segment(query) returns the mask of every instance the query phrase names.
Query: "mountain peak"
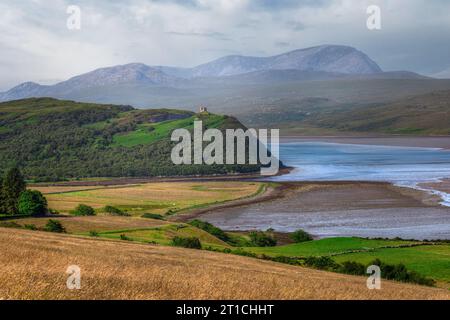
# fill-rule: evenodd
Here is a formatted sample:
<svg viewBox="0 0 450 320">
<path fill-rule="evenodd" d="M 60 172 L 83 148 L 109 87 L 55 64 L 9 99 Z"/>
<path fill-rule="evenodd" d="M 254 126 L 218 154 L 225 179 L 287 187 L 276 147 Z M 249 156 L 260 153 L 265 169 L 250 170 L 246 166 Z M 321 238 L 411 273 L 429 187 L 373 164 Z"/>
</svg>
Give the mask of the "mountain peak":
<svg viewBox="0 0 450 320">
<path fill-rule="evenodd" d="M 369 74 L 382 72 L 381 68 L 365 54 L 352 47 L 340 45 L 323 45 L 319 46 L 295 50 L 274 56 L 266 57 L 255 57 L 235 55 L 226 56 L 208 63 L 193 68 L 192 77 L 211 77 L 235 75 L 257 71 L 272 70 L 289 70 L 331 72 L 333 73 L 356 74 Z"/>
</svg>

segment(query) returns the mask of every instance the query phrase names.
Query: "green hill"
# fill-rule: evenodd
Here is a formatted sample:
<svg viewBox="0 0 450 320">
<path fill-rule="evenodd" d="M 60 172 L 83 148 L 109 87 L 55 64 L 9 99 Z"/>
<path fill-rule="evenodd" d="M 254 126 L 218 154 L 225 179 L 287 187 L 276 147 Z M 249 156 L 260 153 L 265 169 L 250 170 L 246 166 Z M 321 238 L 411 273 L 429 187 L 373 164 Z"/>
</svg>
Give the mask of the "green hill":
<svg viewBox="0 0 450 320">
<path fill-rule="evenodd" d="M 222 129 L 233 128 L 245 128 L 235 118 L 210 114 L 194 114 L 193 112 L 167 109 L 138 110 L 129 106 L 80 103 L 49 98 L 33 98 L 22 100 L 0 103 L 0 168 L 4 169 L 16 165 L 20 167 L 29 179 L 44 180 L 58 180 L 70 178 L 99 177 L 158 176 L 193 175 L 206 174 L 223 174 L 233 172 L 246 172 L 259 170 L 259 166 L 241 165 L 230 166 L 224 165 L 204 166 L 200 165 L 176 166 L 171 163 L 170 156 L 173 144 L 170 140 L 172 130 L 178 128 L 192 128 L 194 120 L 202 120 L 205 127 Z"/>
</svg>

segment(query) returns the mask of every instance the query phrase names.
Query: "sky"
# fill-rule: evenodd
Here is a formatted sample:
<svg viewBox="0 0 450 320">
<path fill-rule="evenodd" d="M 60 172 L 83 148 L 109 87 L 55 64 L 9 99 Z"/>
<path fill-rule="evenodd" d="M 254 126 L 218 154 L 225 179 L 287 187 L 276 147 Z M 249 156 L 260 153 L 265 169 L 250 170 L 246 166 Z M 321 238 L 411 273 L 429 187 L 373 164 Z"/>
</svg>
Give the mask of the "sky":
<svg viewBox="0 0 450 320">
<path fill-rule="evenodd" d="M 26 81 L 33 81 L 43 84 L 52 84 L 101 67 L 137 62 L 145 63 L 149 65 L 194 66 L 226 55 L 237 54 L 256 56 L 268 56 L 306 47 L 324 44 L 336 44 L 352 46 L 366 53 L 385 70 L 408 70 L 430 75 L 450 68 L 450 0 L 444 0 L 103 0 L 1 0 L 0 5 L 0 92 Z M 381 30 L 368 30 L 366 23 L 368 18 L 367 9 L 370 5 L 377 5 L 381 10 Z M 73 31 L 66 26 L 69 15 L 66 9 L 71 5 L 77 5 L 81 11 L 81 28 Z"/>
</svg>

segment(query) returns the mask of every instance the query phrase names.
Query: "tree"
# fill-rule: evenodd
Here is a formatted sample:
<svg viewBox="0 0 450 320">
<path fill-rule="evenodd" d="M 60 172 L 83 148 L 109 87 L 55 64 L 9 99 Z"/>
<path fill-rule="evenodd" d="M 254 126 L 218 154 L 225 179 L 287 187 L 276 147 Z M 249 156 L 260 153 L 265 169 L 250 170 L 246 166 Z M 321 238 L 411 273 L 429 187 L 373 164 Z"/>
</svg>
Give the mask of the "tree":
<svg viewBox="0 0 450 320">
<path fill-rule="evenodd" d="M 30 215 L 39 216 L 47 214 L 48 212 L 47 200 L 42 194 L 41 192 L 33 190 L 27 190 L 22 193 L 19 198 L 18 205 L 18 210 L 20 214 L 25 215 Z"/>
<path fill-rule="evenodd" d="M 263 232 L 257 231 L 253 232 L 252 231 L 249 235 L 252 245 L 259 247 L 269 247 L 276 246 L 277 242 L 274 238 L 267 234 Z"/>
<path fill-rule="evenodd" d="M 0 214 L 5 214 L 6 212 L 5 203 L 5 199 L 3 191 L 3 177 L 0 176 Z"/>
<path fill-rule="evenodd" d="M 291 234 L 290 237 L 294 242 L 298 243 L 305 242 L 313 240 L 313 238 L 310 234 L 303 230 L 299 229 Z"/>
<path fill-rule="evenodd" d="M 9 214 L 18 214 L 18 201 L 21 193 L 26 190 L 26 184 L 24 179 L 19 169 L 16 167 L 9 170 L 6 174 L 3 180 L 3 188 L 4 206 L 4 210 Z"/>
</svg>

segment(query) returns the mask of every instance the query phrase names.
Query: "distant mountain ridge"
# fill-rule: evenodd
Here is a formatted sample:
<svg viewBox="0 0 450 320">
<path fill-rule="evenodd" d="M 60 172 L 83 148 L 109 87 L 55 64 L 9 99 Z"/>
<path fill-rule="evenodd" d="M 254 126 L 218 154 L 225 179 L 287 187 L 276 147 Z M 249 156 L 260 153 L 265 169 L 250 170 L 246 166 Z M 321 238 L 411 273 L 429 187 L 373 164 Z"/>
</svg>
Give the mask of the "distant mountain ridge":
<svg viewBox="0 0 450 320">
<path fill-rule="evenodd" d="M 191 77 L 208 77 L 227 76 L 240 74 L 257 71 L 272 70 L 291 70 L 312 71 L 351 74 L 369 74 L 382 72 L 381 68 L 365 54 L 351 47 L 346 46 L 328 45 L 296 50 L 275 56 L 263 58 L 261 57 L 231 56 L 227 56 L 205 64 L 196 67 L 191 70 Z"/>
<path fill-rule="evenodd" d="M 193 68 L 182 68 L 162 66 L 149 66 L 139 63 L 134 63 L 98 69 L 72 78 L 51 86 L 28 82 L 19 85 L 6 92 L 0 94 L 0 101 L 6 101 L 32 97 L 77 98 L 77 94 L 82 96 L 84 90 L 89 90 L 93 88 L 102 88 L 125 85 L 134 85 L 150 87 L 166 87 L 175 88 L 188 86 L 197 79 L 208 78 L 218 78 L 243 75 L 251 73 L 268 71 L 305 72 L 307 75 L 306 79 L 327 78 L 327 73 L 330 73 L 330 78 L 335 78 L 339 75 L 369 75 L 383 72 L 381 68 L 365 54 L 351 47 L 334 45 L 326 45 L 297 50 L 270 57 L 227 56 Z M 278 72 L 279 78 L 284 76 Z"/>
</svg>

